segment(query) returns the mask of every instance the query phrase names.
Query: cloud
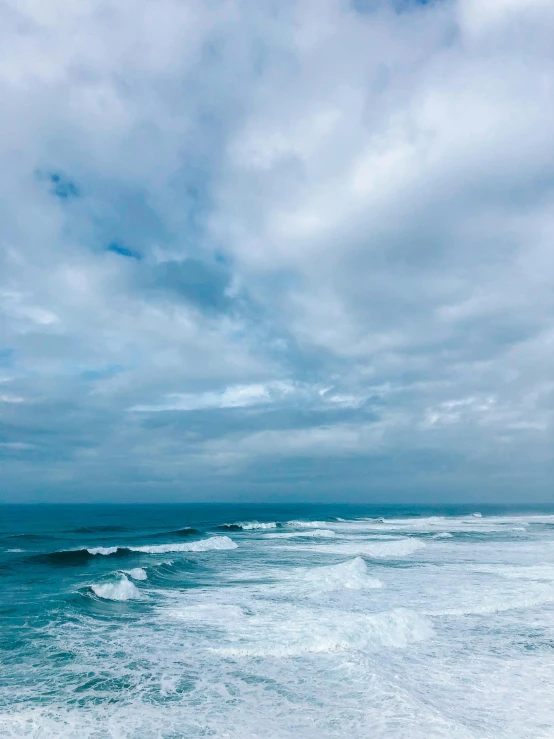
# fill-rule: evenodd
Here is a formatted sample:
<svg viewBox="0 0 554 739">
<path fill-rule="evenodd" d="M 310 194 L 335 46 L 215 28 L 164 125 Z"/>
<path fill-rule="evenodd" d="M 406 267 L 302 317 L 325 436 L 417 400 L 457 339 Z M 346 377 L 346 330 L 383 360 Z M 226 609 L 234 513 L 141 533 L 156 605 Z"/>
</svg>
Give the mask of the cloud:
<svg viewBox="0 0 554 739">
<path fill-rule="evenodd" d="M 491 499 L 548 498 L 552 476 L 554 389 L 550 380 L 554 329 L 553 275 L 554 195 L 552 4 L 544 0 L 416 2 L 325 0 L 242 0 L 78 3 L 9 1 L 0 9 L 0 89 L 2 94 L 0 208 L 0 447 L 6 500 L 71 499 L 142 499 L 237 498 L 282 499 L 380 496 L 456 500 L 481 492 Z"/>
</svg>

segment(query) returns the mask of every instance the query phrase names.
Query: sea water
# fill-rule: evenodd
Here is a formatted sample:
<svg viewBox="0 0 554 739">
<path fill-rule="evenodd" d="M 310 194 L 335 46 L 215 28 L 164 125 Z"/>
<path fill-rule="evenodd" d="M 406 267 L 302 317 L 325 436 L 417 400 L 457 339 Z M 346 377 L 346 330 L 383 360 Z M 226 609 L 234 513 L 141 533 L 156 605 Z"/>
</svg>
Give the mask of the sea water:
<svg viewBox="0 0 554 739">
<path fill-rule="evenodd" d="M 80 739 L 277 738 L 371 737 L 513 739 L 554 737 L 554 513 L 546 511 L 327 507 L 207 506 L 5 507 L 1 513 L 0 564 L 1 622 L 0 736 Z"/>
</svg>

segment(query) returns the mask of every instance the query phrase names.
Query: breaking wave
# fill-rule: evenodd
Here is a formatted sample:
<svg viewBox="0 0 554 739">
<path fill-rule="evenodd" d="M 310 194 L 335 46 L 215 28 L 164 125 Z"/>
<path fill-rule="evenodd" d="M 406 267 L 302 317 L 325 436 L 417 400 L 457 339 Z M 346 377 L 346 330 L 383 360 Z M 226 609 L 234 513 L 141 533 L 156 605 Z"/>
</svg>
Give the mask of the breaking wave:
<svg viewBox="0 0 554 739">
<path fill-rule="evenodd" d="M 229 523 L 218 526 L 218 530 L 227 531 L 237 531 L 260 530 L 274 529 L 279 527 L 282 525 L 277 522 L 261 522 L 253 521 L 251 522 L 247 522 Z"/>
<path fill-rule="evenodd" d="M 233 540 L 226 536 L 218 536 L 198 541 L 187 543 L 178 543 L 149 546 L 128 547 L 129 551 L 155 554 L 160 554 L 174 552 L 199 552 L 217 550 L 229 550 L 238 548 L 238 546 Z"/>
<path fill-rule="evenodd" d="M 102 555 L 106 556 L 117 553 L 121 548 L 121 550 L 125 549 L 115 546 L 110 547 L 99 547 L 91 548 L 87 549 L 88 553 L 92 555 Z"/>
<path fill-rule="evenodd" d="M 90 586 L 97 597 L 108 600 L 123 601 L 140 598 L 141 594 L 137 587 L 123 574 L 117 582 L 94 584 Z"/>
<path fill-rule="evenodd" d="M 142 580 L 142 581 L 147 579 L 147 575 L 146 571 L 142 568 L 134 568 L 123 572 L 130 577 L 135 580 Z"/>
<path fill-rule="evenodd" d="M 30 559 L 60 566 L 67 565 L 81 565 L 86 563 L 92 558 L 99 556 L 127 556 L 133 552 L 159 554 L 174 552 L 199 552 L 215 550 L 227 550 L 234 549 L 239 546 L 227 536 L 217 536 L 188 543 L 181 542 L 157 545 L 96 547 L 73 550 L 63 550 L 46 554 L 34 555 Z"/>
</svg>

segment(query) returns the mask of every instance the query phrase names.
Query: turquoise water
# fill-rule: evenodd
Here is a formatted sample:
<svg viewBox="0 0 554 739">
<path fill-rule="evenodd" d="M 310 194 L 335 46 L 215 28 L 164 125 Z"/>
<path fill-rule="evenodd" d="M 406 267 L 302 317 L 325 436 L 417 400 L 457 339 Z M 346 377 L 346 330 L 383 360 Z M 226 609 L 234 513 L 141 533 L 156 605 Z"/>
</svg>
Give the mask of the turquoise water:
<svg viewBox="0 0 554 739">
<path fill-rule="evenodd" d="M 0 556 L 2 678 L 0 688 L 0 736 L 7 737 L 143 738 L 246 737 L 554 737 L 554 516 L 553 512 L 452 509 L 322 507 L 214 506 L 5 507 L 1 513 Z"/>
</svg>

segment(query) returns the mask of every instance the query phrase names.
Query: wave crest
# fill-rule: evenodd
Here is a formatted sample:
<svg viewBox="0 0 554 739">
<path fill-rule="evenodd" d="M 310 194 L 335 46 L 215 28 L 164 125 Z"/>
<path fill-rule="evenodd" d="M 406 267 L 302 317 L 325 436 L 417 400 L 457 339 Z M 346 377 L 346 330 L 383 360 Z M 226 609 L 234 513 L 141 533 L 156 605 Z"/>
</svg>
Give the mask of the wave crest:
<svg viewBox="0 0 554 739">
<path fill-rule="evenodd" d="M 124 573 L 130 577 L 135 580 L 139 580 L 143 581 L 147 579 L 147 572 L 142 568 L 139 567 L 124 571 Z"/>
<path fill-rule="evenodd" d="M 229 550 L 238 548 L 238 546 L 233 540 L 226 536 L 218 536 L 194 542 L 186 543 L 178 543 L 150 546 L 127 547 L 130 551 L 143 553 L 160 554 L 174 552 L 199 552 L 221 550 Z"/>
<path fill-rule="evenodd" d="M 108 600 L 123 601 L 140 598 L 141 594 L 137 587 L 123 574 L 122 574 L 118 582 L 95 584 L 90 586 L 97 597 Z"/>
</svg>

